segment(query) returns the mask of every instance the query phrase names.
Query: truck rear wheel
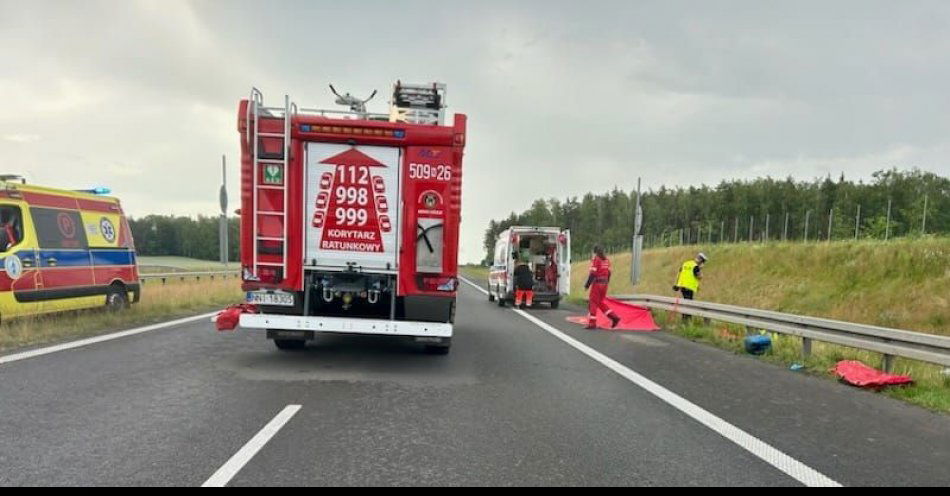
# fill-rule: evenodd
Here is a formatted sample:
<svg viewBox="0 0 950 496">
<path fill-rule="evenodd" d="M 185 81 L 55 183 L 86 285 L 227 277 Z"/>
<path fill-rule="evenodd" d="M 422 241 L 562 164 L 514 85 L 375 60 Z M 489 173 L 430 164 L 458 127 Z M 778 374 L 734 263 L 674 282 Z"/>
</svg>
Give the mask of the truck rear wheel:
<svg viewBox="0 0 950 496">
<path fill-rule="evenodd" d="M 496 297 L 495 297 L 494 293 L 492 293 L 490 286 L 489 288 L 488 295 L 488 299 L 490 303 L 492 303 L 496 301 Z"/>
<path fill-rule="evenodd" d="M 560 300 L 555 300 L 551 302 L 551 308 L 553 309 L 557 309 L 559 308 Z"/>
<path fill-rule="evenodd" d="M 291 340 L 277 339 L 273 342 L 279 350 L 286 351 L 297 351 L 302 350 L 306 347 L 306 342 L 302 340 Z"/>
</svg>

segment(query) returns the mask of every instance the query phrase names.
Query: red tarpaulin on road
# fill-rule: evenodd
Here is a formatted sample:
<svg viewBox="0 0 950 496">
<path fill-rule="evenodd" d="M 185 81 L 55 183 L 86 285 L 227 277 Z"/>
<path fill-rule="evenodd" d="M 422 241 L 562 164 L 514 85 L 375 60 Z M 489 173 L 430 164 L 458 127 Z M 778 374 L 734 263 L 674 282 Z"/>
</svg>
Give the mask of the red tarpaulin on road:
<svg viewBox="0 0 950 496">
<path fill-rule="evenodd" d="M 649 309 L 616 300 L 607 297 L 604 301 L 622 320 L 617 327 L 611 330 L 611 321 L 602 314 L 598 314 L 598 328 L 603 330 L 645 332 L 650 332 L 659 331 L 660 327 L 656 324 Z M 587 315 L 583 316 L 571 316 L 567 318 L 568 321 L 580 325 L 587 326 L 588 322 Z"/>
<path fill-rule="evenodd" d="M 892 375 L 872 368 L 858 361 L 841 361 L 836 365 L 832 371 L 842 380 L 852 385 L 865 388 L 871 388 L 878 389 L 889 386 L 907 385 L 913 383 L 912 377 Z"/>
</svg>

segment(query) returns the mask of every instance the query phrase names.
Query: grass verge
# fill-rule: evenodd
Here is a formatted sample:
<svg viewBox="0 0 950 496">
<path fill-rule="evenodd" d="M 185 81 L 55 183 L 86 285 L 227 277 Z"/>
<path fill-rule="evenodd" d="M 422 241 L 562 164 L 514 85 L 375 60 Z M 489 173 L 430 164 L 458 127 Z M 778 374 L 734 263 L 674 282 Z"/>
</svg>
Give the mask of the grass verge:
<svg viewBox="0 0 950 496">
<path fill-rule="evenodd" d="M 242 301 L 243 294 L 238 280 L 234 279 L 212 281 L 206 280 L 199 281 L 171 282 L 166 285 L 155 283 L 143 286 L 142 301 L 128 310 L 113 313 L 100 309 L 94 309 L 13 319 L 0 325 L 0 352 L 94 336 L 138 326 L 152 324 L 222 308 L 227 305 Z"/>
<path fill-rule="evenodd" d="M 489 268 L 476 265 L 459 266 L 459 271 L 462 276 L 473 282 L 487 282 L 489 277 Z"/>
<path fill-rule="evenodd" d="M 139 266 L 140 272 L 144 274 L 153 273 L 196 272 L 208 272 L 213 271 L 236 270 L 240 270 L 240 264 L 236 262 L 230 263 L 226 266 L 214 261 L 210 261 L 194 259 L 184 257 L 160 256 L 141 256 L 137 258 Z"/>
<path fill-rule="evenodd" d="M 950 237 L 916 239 L 797 244 L 790 243 L 707 245 L 648 250 L 644 253 L 641 283 L 634 289 L 629 280 L 631 258 L 629 253 L 612 256 L 615 275 L 611 283 L 610 294 L 640 293 L 673 296 L 672 287 L 681 264 L 701 251 L 711 257 L 703 272 L 704 278 L 697 298 L 706 301 L 735 305 L 950 336 L 950 299 L 946 290 L 950 283 Z M 584 262 L 573 265 L 572 297 L 576 300 L 586 298 L 583 289 L 589 263 Z"/>
</svg>

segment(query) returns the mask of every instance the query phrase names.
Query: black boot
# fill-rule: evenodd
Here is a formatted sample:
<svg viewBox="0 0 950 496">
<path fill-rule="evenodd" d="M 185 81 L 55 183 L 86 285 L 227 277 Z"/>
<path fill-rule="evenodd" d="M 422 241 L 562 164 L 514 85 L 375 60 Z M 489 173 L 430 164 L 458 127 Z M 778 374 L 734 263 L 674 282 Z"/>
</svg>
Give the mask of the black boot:
<svg viewBox="0 0 950 496">
<path fill-rule="evenodd" d="M 618 316 L 612 314 L 608 316 L 612 323 L 611 328 L 614 329 L 618 326 L 621 320 Z"/>
</svg>

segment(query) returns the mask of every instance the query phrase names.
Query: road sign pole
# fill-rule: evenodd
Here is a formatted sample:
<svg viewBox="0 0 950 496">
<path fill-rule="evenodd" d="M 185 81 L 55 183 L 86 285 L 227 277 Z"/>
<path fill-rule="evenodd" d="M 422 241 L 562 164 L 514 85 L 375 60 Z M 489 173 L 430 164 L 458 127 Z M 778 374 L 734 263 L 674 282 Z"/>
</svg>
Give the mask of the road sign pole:
<svg viewBox="0 0 950 496">
<path fill-rule="evenodd" d="M 634 287 L 639 283 L 642 271 L 642 263 L 643 241 L 642 229 L 643 215 L 641 201 L 641 179 L 638 177 L 637 197 L 634 222 L 634 232 L 632 250 L 631 277 L 631 281 Z"/>
<path fill-rule="evenodd" d="M 220 261 L 223 265 L 227 265 L 229 261 L 229 229 L 227 216 L 228 202 L 226 164 L 226 157 L 222 154 L 222 185 L 219 193 L 219 197 L 221 212 L 219 227 Z"/>
</svg>

